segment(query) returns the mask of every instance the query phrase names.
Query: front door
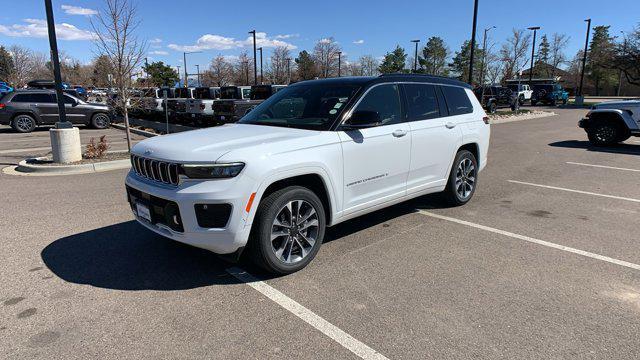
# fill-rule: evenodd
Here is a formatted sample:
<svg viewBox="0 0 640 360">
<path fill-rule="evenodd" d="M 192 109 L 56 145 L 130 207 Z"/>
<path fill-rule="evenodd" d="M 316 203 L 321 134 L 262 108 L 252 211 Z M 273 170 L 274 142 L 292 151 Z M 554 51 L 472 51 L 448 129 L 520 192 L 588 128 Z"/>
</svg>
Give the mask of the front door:
<svg viewBox="0 0 640 360">
<path fill-rule="evenodd" d="M 339 131 L 342 147 L 344 166 L 344 198 L 343 210 L 346 215 L 405 196 L 406 183 L 409 167 L 411 140 L 408 124 L 404 122 L 398 84 L 383 84 L 372 87 L 355 107 L 352 113 L 359 111 L 373 111 L 378 113 L 381 125 L 357 130 Z"/>
</svg>

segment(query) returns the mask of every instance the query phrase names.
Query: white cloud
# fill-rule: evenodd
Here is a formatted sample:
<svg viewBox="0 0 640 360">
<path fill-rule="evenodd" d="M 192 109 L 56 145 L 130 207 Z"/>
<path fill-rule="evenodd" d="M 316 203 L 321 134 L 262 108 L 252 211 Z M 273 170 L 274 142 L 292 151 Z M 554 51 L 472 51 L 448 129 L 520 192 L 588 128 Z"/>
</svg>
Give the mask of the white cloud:
<svg viewBox="0 0 640 360">
<path fill-rule="evenodd" d="M 3 25 L 0 25 L 0 34 L 12 37 L 22 37 L 47 38 L 48 36 L 47 24 L 45 20 L 39 19 L 24 19 L 24 24 L 15 24 L 7 26 Z M 56 34 L 57 38 L 63 40 L 90 40 L 94 39 L 95 35 L 93 32 L 80 29 L 73 25 L 66 23 L 55 24 Z"/>
<path fill-rule="evenodd" d="M 78 15 L 89 16 L 98 14 L 97 10 L 68 5 L 62 5 L 61 7 L 64 11 L 66 14 L 73 15 Z"/>
<path fill-rule="evenodd" d="M 361 44 L 364 44 L 364 40 L 361 39 L 353 41 L 353 44 L 359 44 L 357 45 Z"/>
<path fill-rule="evenodd" d="M 279 35 L 277 35 L 276 34 L 275 39 L 285 39 L 296 38 L 300 36 L 299 34 L 283 34 Z"/>
<path fill-rule="evenodd" d="M 150 42 L 150 43 L 155 44 L 163 43 L 162 42 L 163 40 L 159 38 L 153 38 L 155 39 L 151 39 Z"/>
<path fill-rule="evenodd" d="M 160 50 L 155 50 L 157 51 L 153 51 L 149 52 L 149 54 L 156 55 L 161 55 L 163 56 L 168 55 L 170 54 L 166 51 Z"/>
<path fill-rule="evenodd" d="M 328 44 L 333 42 L 333 40 L 328 38 L 323 38 L 319 40 L 319 43 L 323 43 Z"/>
<path fill-rule="evenodd" d="M 253 37 L 249 36 L 244 40 L 237 40 L 234 38 L 211 34 L 205 34 L 198 39 L 194 45 L 187 45 L 169 44 L 168 47 L 173 50 L 190 52 L 191 51 L 218 50 L 228 50 L 236 48 L 250 47 L 253 46 Z M 259 47 L 270 47 L 285 46 L 291 49 L 297 49 L 295 45 L 286 42 L 275 38 L 269 38 L 265 32 L 258 32 L 256 35 L 256 45 Z"/>
</svg>

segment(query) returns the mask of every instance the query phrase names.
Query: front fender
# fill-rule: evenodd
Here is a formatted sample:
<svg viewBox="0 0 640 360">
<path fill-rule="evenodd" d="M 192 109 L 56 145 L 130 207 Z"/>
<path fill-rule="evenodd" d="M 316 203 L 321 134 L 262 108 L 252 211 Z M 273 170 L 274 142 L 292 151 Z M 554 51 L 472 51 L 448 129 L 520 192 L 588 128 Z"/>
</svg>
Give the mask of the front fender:
<svg viewBox="0 0 640 360">
<path fill-rule="evenodd" d="M 611 114 L 615 114 L 618 118 L 624 122 L 628 129 L 633 130 L 639 130 L 639 126 L 628 112 L 624 110 L 616 109 L 595 109 L 590 111 L 591 115 L 591 119 L 595 120 L 598 119 L 604 119 L 603 115 Z"/>
</svg>

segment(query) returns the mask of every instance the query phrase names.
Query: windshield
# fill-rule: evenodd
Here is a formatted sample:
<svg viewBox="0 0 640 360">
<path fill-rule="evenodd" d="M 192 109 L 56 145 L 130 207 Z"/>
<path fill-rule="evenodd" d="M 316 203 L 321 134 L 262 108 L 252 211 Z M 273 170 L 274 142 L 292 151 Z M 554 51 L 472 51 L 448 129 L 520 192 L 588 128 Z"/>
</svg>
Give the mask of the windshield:
<svg viewBox="0 0 640 360">
<path fill-rule="evenodd" d="M 272 89 L 270 85 L 266 85 L 268 86 L 253 86 L 250 91 L 250 96 L 251 100 L 265 100 L 271 96 L 272 94 Z"/>
<path fill-rule="evenodd" d="M 235 87 L 222 87 L 220 90 L 220 98 L 223 99 L 235 99 L 236 97 L 237 92 L 237 88 Z"/>
<path fill-rule="evenodd" d="M 277 126 L 317 130 L 328 130 L 336 118 L 338 118 L 348 103 L 361 87 L 354 85 L 344 85 L 311 84 L 288 87 L 279 91 L 242 118 L 239 122 L 246 124 Z"/>
<path fill-rule="evenodd" d="M 176 88 L 175 93 L 176 98 L 189 98 L 191 97 L 191 93 L 190 89 L 186 88 Z"/>
<path fill-rule="evenodd" d="M 215 97 L 214 90 L 209 88 L 196 88 L 194 91 L 194 98 L 197 99 L 215 99 Z"/>
</svg>

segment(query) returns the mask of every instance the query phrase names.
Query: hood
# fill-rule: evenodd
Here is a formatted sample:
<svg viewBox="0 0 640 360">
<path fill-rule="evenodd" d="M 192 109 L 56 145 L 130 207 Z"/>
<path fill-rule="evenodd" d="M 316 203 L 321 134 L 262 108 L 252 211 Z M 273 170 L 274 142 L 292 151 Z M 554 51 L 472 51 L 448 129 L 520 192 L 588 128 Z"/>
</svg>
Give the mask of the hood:
<svg viewBox="0 0 640 360">
<path fill-rule="evenodd" d="M 214 162 L 224 155 L 234 150 L 251 148 L 266 144 L 271 144 L 317 135 L 316 131 L 245 124 L 230 124 L 222 126 L 167 135 L 153 137 L 137 143 L 132 149 L 132 153 L 140 156 L 162 160 L 177 162 Z"/>
<path fill-rule="evenodd" d="M 634 100 L 636 99 L 632 100 L 619 100 L 607 101 L 596 104 L 596 107 L 604 106 L 609 107 L 619 107 L 632 106 L 636 106 L 640 105 L 640 100 Z"/>
</svg>

